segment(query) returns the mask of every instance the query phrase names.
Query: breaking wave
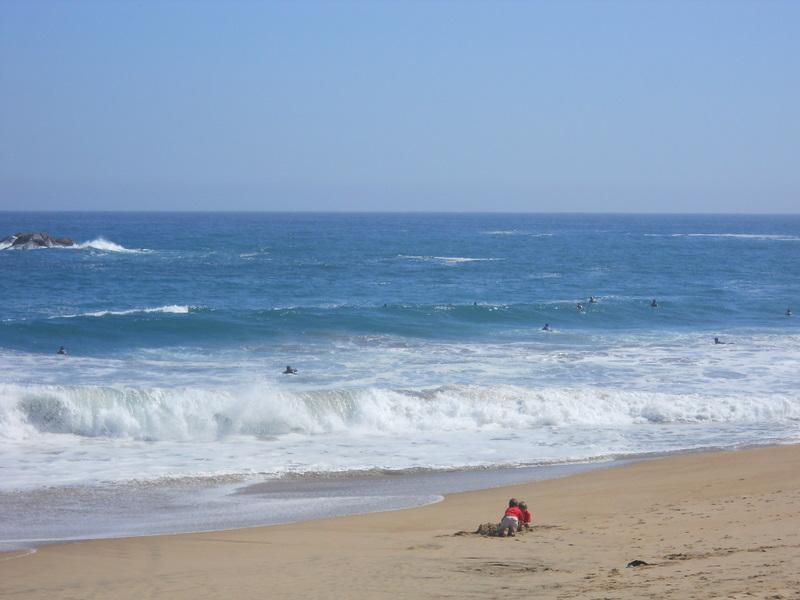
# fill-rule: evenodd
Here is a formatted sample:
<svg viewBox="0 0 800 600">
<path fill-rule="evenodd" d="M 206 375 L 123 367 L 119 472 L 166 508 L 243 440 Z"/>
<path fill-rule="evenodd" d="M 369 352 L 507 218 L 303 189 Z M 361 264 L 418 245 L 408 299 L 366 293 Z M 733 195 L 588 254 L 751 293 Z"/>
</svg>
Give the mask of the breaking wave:
<svg viewBox="0 0 800 600">
<path fill-rule="evenodd" d="M 403 435 L 419 432 L 517 430 L 577 425 L 621 427 L 640 424 L 767 422 L 794 422 L 800 420 L 800 403 L 796 398 L 774 395 L 759 397 L 737 396 L 719 397 L 627 391 L 598 388 L 551 388 L 533 389 L 516 386 L 452 386 L 415 390 L 396 390 L 376 388 L 293 391 L 269 385 L 235 388 L 139 388 L 88 386 L 0 384 L 0 438 L 22 440 L 48 433 L 147 440 L 211 440 L 233 435 L 264 437 L 293 433 L 311 435 L 346 432 L 365 434 Z"/>
<path fill-rule="evenodd" d="M 65 315 L 60 315 L 49 317 L 51 319 L 66 318 L 91 317 L 122 316 L 136 314 L 161 313 L 180 314 L 187 314 L 198 308 L 186 305 L 167 305 L 163 306 L 150 308 L 136 308 L 124 310 L 112 310 L 89 312 L 77 314 Z"/>
<path fill-rule="evenodd" d="M 539 237 L 551 237 L 554 235 L 551 233 L 536 233 L 527 231 L 517 230 L 493 230 L 487 231 L 480 232 L 485 235 L 506 236 L 516 236 Z"/>
<path fill-rule="evenodd" d="M 141 253 L 148 252 L 148 250 L 142 249 L 130 249 L 101 237 L 99 237 L 89 241 L 77 244 L 71 248 L 80 249 L 90 249 L 107 252 L 130 253 Z"/>
<path fill-rule="evenodd" d="M 436 262 L 447 265 L 453 265 L 463 263 L 489 261 L 495 261 L 504 260 L 501 258 L 486 258 L 464 257 L 427 256 L 405 255 L 398 255 L 398 258 L 420 261 L 431 262 Z"/>
</svg>

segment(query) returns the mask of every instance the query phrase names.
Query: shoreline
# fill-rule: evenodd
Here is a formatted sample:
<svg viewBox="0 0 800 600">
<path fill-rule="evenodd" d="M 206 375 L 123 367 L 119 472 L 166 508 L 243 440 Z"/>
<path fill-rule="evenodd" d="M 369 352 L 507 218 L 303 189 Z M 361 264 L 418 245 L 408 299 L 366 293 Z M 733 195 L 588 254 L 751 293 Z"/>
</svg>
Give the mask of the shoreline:
<svg viewBox="0 0 800 600">
<path fill-rule="evenodd" d="M 798 598 L 800 560 L 800 444 L 675 455 L 526 484 L 450 494 L 441 502 L 416 508 L 225 531 L 74 542 L 40 547 L 36 553 L 0 562 L 0 591 L 11 597 L 36 598 L 86 597 L 96 593 L 111 599 L 133 598 L 262 597 L 266 589 L 278 597 L 329 597 L 386 598 L 407 595 L 409 582 L 417 582 L 413 597 L 548 597 L 681 598 L 774 593 L 772 597 Z M 509 495 L 527 499 L 534 514 L 534 530 L 511 540 L 456 533 L 474 530 L 481 523 L 496 520 Z M 626 570 L 628 560 L 645 560 L 650 566 Z"/>
<path fill-rule="evenodd" d="M 456 493 L 480 491 L 565 477 L 594 470 L 613 469 L 627 464 L 689 454 L 706 453 L 785 445 L 791 442 L 722 447 L 680 449 L 670 452 L 629 453 L 592 459 L 527 465 L 445 469 L 414 469 L 397 472 L 381 470 L 324 473 L 259 480 L 230 478 L 230 482 L 192 477 L 168 481 L 164 486 L 131 482 L 92 486 L 70 486 L 0 492 L 0 512 L 16 516 L 14 521 L 0 522 L 0 555 L 57 544 L 166 535 L 199 534 L 291 524 L 305 521 L 413 509 L 443 501 L 446 496 Z M 304 499 L 310 501 L 294 507 L 290 513 L 281 512 L 279 502 Z M 50 517 L 65 513 L 72 515 L 68 521 Z"/>
<path fill-rule="evenodd" d="M 102 487 L 49 488 L 45 490 L 28 490 L 0 496 L 0 512 L 16 515 L 19 525 L 11 525 L 11 532 L 24 532 L 25 537 L 8 537 L 9 523 L 0 523 L 0 558 L 4 553 L 74 542 L 217 532 L 292 524 L 310 519 L 345 517 L 417 508 L 442 501 L 447 495 L 529 483 L 568 476 L 593 470 L 612 468 L 639 460 L 651 460 L 653 456 L 643 455 L 594 460 L 511 467 L 490 467 L 477 469 L 424 470 L 399 472 L 335 473 L 309 477 L 291 477 L 220 484 L 194 478 L 173 482 L 166 487 L 124 484 Z M 110 503 L 115 505 L 110 517 L 98 528 L 96 517 L 92 519 L 95 529 L 90 532 L 75 525 L 74 521 L 86 521 L 89 514 L 106 513 Z M 74 515 L 68 530 L 64 523 L 54 522 L 42 529 L 43 513 L 58 514 L 66 511 Z M 308 506 L 294 507 L 290 514 L 280 512 L 279 503 L 307 499 Z M 225 498 L 216 513 L 208 509 L 220 496 Z M 150 524 L 141 529 L 136 520 L 149 520 Z M 75 502 L 80 502 L 82 515 L 75 514 Z M 208 527 L 204 529 L 190 529 L 192 525 L 202 523 Z M 32 511 L 23 512 L 25 503 L 36 506 Z M 4 504 L 6 498 L 15 498 L 15 505 Z M 193 506 L 182 506 L 191 495 Z M 178 509 L 158 505 L 172 502 Z M 101 504 L 94 503 L 97 496 L 104 498 Z M 331 506 L 321 506 L 327 501 L 331 501 Z"/>
</svg>

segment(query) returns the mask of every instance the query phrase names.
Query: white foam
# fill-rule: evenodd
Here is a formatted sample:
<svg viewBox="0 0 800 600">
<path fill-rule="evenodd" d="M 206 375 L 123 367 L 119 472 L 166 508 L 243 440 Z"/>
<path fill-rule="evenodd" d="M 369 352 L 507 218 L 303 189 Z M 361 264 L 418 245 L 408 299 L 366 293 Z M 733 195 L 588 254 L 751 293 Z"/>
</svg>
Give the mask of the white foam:
<svg viewBox="0 0 800 600">
<path fill-rule="evenodd" d="M 406 255 L 398 255 L 398 258 L 421 261 L 436 262 L 448 265 L 452 265 L 464 263 L 488 261 L 494 261 L 505 260 L 501 258 L 487 258 L 465 257 L 428 256 Z"/>
<path fill-rule="evenodd" d="M 517 236 L 540 237 L 552 237 L 553 233 L 536 233 L 527 231 L 515 230 L 494 230 L 490 231 L 486 231 L 480 232 L 485 235 L 510 236 Z"/>
<path fill-rule="evenodd" d="M 797 438 L 800 409 L 797 363 L 800 334 L 717 332 L 732 344 L 714 347 L 708 333 L 675 333 L 586 335 L 581 344 L 566 346 L 532 327 L 530 341 L 514 343 L 456 342 L 405 339 L 387 335 L 337 339 L 332 345 L 272 346 L 213 354 L 187 349 L 147 349 L 127 356 L 89 357 L 0 352 L 0 488 L 171 477 L 259 473 L 329 472 L 368 469 L 450 468 L 587 459 L 623 454 L 783 441 Z M 284 361 L 301 366 L 298 377 L 282 377 Z"/>
<path fill-rule="evenodd" d="M 113 310 L 99 311 L 76 314 L 51 316 L 49 319 L 87 317 L 92 317 L 121 316 L 135 314 L 161 313 L 174 314 L 187 314 L 198 308 L 186 305 L 167 305 L 163 306 L 150 308 L 136 308 L 124 310 Z"/>
<path fill-rule="evenodd" d="M 614 426 L 650 423 L 726 423 L 743 421 L 778 422 L 800 420 L 800 402 L 788 395 L 711 397 L 697 394 L 673 394 L 591 387 L 569 388 L 529 388 L 509 385 L 489 386 L 459 385 L 417 390 L 395 390 L 378 388 L 295 391 L 272 385 L 231 388 L 145 388 L 47 385 L 0 385 L 0 437 L 19 439 L 46 433 L 63 433 L 86 437 L 108 437 L 156 440 L 211 440 L 230 435 L 280 435 L 290 433 L 316 434 L 359 431 L 365 434 L 386 433 L 401 434 L 434 431 L 518 430 L 550 426 Z"/>
<path fill-rule="evenodd" d="M 119 481 L 160 482 L 167 478 L 297 474 L 371 470 L 444 469 L 589 460 L 619 455 L 797 439 L 798 404 L 787 398 L 757 397 L 748 402 L 737 398 L 711 399 L 673 394 L 621 393 L 606 389 L 579 389 L 457 386 L 412 392 L 375 389 L 297 392 L 271 387 L 228 389 L 138 389 L 0 385 L 0 467 L 4 470 L 0 490 Z"/>
<path fill-rule="evenodd" d="M 70 248 L 79 249 L 90 249 L 107 252 L 126 253 L 146 253 L 151 251 L 144 249 L 135 249 L 127 248 L 121 245 L 117 244 L 102 237 L 99 237 L 92 240 L 75 245 Z"/>
</svg>

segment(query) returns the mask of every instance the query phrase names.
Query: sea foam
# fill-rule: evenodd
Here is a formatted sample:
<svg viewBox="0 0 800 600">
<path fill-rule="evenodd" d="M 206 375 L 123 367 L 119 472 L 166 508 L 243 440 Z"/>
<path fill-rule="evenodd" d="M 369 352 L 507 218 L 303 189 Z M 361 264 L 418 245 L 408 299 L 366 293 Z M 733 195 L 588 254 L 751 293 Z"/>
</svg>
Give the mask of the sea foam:
<svg viewBox="0 0 800 600">
<path fill-rule="evenodd" d="M 77 244 L 71 248 L 80 249 L 90 249 L 107 252 L 128 253 L 138 253 L 149 252 L 145 249 L 135 249 L 127 248 L 121 245 L 117 244 L 102 237 L 99 237 L 92 240 Z"/>
<path fill-rule="evenodd" d="M 487 258 L 465 257 L 432 256 L 402 255 L 398 255 L 398 258 L 420 261 L 431 262 L 435 262 L 447 265 L 454 265 L 464 263 L 504 260 L 501 258 Z"/>
<path fill-rule="evenodd" d="M 166 305 L 162 306 L 149 308 L 136 308 L 121 310 L 113 310 L 95 311 L 77 314 L 63 315 L 57 315 L 49 317 L 51 319 L 68 318 L 89 317 L 123 316 L 137 314 L 161 313 L 174 314 L 187 314 L 198 308 L 186 305 Z"/>
<path fill-rule="evenodd" d="M 295 391 L 269 385 L 234 388 L 139 388 L 123 387 L 7 384 L 0 387 L 0 438 L 21 439 L 48 433 L 69 434 L 84 437 L 118 437 L 145 440 L 211 440 L 231 435 L 267 436 L 291 434 L 315 435 L 358 431 L 362 434 L 398 435 L 443 431 L 508 431 L 577 425 L 614 427 L 644 424 L 767 422 L 800 421 L 800 404 L 781 395 L 710 397 L 694 394 L 671 394 L 595 388 L 549 388 L 533 389 L 517 386 L 449 386 L 418 390 L 395 390 L 378 388 Z"/>
</svg>

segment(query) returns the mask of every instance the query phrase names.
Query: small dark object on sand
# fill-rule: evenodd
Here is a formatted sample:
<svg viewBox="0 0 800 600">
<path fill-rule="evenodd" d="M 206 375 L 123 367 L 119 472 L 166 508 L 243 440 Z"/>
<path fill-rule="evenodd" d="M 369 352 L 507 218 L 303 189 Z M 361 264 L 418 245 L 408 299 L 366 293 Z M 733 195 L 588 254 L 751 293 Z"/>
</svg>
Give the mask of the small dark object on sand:
<svg viewBox="0 0 800 600">
<path fill-rule="evenodd" d="M 630 562 L 626 565 L 627 568 L 634 567 L 645 566 L 649 566 L 649 563 L 638 559 Z"/>
<path fill-rule="evenodd" d="M 487 522 L 480 525 L 478 527 L 473 533 L 478 535 L 490 537 L 501 537 L 499 525 L 496 523 Z M 525 532 L 530 530 L 528 528 L 522 527 L 515 533 L 518 535 L 524 534 Z M 465 535 L 469 532 L 459 532 L 455 535 Z"/>
<path fill-rule="evenodd" d="M 497 523 L 484 523 L 479 525 L 475 533 L 480 535 L 487 536 L 498 536 L 499 532 L 499 528 Z"/>
</svg>

